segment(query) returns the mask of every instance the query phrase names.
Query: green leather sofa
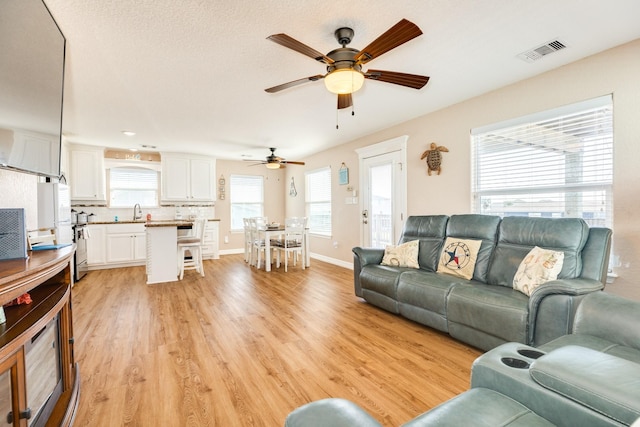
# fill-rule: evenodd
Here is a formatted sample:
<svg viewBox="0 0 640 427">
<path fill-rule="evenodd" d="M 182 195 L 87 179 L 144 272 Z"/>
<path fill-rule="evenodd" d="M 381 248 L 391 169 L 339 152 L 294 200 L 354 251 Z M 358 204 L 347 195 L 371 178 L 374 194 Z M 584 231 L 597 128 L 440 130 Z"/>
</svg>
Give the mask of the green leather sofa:
<svg viewBox="0 0 640 427">
<path fill-rule="evenodd" d="M 590 227 L 580 218 L 557 218 L 500 217 L 485 215 L 452 215 L 412 216 L 407 219 L 399 244 L 419 239 L 418 269 L 381 265 L 384 249 L 354 247 L 354 292 L 369 303 L 422 324 L 450 334 L 455 338 L 481 349 L 488 350 L 506 342 L 516 342 L 537 346 L 569 333 L 574 313 L 584 295 L 604 289 L 611 242 L 611 229 Z M 564 252 L 564 262 L 557 280 L 545 283 L 528 296 L 512 288 L 514 275 L 523 259 L 534 246 Z M 468 280 L 436 272 L 446 237 L 481 240 L 472 279 Z"/>
</svg>

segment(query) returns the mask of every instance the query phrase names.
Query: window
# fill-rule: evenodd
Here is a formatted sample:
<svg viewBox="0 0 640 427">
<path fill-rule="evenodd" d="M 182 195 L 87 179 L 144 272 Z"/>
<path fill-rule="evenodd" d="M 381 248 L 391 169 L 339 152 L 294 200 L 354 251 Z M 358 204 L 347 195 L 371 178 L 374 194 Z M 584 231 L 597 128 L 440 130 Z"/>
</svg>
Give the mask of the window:
<svg viewBox="0 0 640 427">
<path fill-rule="evenodd" d="M 306 215 L 308 218 L 308 224 L 310 233 L 321 235 L 330 236 L 332 232 L 331 223 L 331 168 L 325 168 L 309 172 L 305 174 L 305 189 Z"/>
<path fill-rule="evenodd" d="M 472 190 L 474 212 L 504 216 L 557 217 L 580 217 L 586 220 L 590 226 L 612 226 L 613 136 L 613 109 L 611 95 L 595 99 L 498 124 L 472 130 Z"/>
<path fill-rule="evenodd" d="M 231 217 L 231 231 L 242 231 L 244 227 L 243 218 L 264 216 L 264 203 L 263 176 L 257 176 L 231 175 L 230 180 L 230 195 Z"/>
<path fill-rule="evenodd" d="M 153 207 L 158 206 L 158 175 L 157 171 L 151 169 L 136 167 L 114 167 L 110 169 L 110 207 L 133 207 L 137 202 L 142 206 Z"/>
</svg>

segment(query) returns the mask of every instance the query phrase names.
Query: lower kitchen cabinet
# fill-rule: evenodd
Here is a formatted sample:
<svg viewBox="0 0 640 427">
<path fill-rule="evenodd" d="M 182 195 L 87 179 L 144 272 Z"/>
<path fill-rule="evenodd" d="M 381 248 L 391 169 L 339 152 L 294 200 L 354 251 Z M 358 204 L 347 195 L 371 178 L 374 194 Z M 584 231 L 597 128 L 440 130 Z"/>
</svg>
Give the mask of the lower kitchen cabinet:
<svg viewBox="0 0 640 427">
<path fill-rule="evenodd" d="M 93 224 L 89 225 L 89 233 L 90 237 L 87 240 L 87 263 L 90 269 L 98 269 L 122 266 L 144 265 L 146 260 L 146 242 L 145 223 L 124 223 L 120 224 Z"/>
<path fill-rule="evenodd" d="M 87 266 L 91 268 L 97 266 L 106 264 L 106 247 L 105 243 L 106 235 L 106 226 L 101 224 L 97 225 L 92 224 L 88 226 L 88 238 L 86 239 L 87 249 Z"/>
<path fill-rule="evenodd" d="M 145 224 L 115 224 L 106 226 L 106 260 L 107 264 L 136 262 L 140 264 L 144 263 L 146 258 L 146 241 Z"/>
</svg>

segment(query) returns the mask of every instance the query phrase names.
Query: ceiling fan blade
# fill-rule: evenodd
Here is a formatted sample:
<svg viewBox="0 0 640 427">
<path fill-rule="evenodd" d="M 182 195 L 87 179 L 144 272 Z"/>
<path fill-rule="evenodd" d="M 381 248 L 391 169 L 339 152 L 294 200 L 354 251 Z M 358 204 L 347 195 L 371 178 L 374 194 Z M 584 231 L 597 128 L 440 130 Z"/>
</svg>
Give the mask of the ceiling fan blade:
<svg viewBox="0 0 640 427">
<path fill-rule="evenodd" d="M 288 164 L 301 165 L 305 165 L 305 162 L 297 161 L 282 161 L 281 164 Z"/>
<path fill-rule="evenodd" d="M 269 93 L 274 93 L 292 87 L 311 81 L 316 81 L 325 77 L 322 75 L 317 75 L 295 80 L 287 83 L 281 84 L 264 90 Z"/>
<path fill-rule="evenodd" d="M 356 62 L 360 64 L 364 64 L 397 47 L 423 34 L 419 27 L 406 19 L 401 20 L 359 52 L 355 57 Z"/>
<path fill-rule="evenodd" d="M 365 78 L 404 86 L 416 89 L 420 89 L 426 85 L 429 80 L 429 77 L 425 76 L 390 71 L 378 70 L 368 70 L 365 74 Z"/>
<path fill-rule="evenodd" d="M 266 38 L 276 43 L 310 57 L 317 61 L 321 62 L 328 65 L 333 64 L 334 60 L 326 56 L 320 52 L 300 42 L 285 34 L 281 33 L 279 34 L 275 34 Z"/>
<path fill-rule="evenodd" d="M 352 98 L 352 94 L 338 94 L 338 103 L 337 107 L 338 109 L 342 109 L 350 107 L 353 105 Z"/>
</svg>

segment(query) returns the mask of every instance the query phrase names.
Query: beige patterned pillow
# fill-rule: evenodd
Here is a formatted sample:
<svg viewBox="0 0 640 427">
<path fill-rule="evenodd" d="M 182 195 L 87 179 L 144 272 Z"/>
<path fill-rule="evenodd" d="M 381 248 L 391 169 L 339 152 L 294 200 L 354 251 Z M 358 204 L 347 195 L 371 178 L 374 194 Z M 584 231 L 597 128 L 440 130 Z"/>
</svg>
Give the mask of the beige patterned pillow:
<svg viewBox="0 0 640 427">
<path fill-rule="evenodd" d="M 538 287 L 542 284 L 549 281 L 556 280 L 563 266 L 564 252 L 560 251 L 547 250 L 536 246 L 525 257 L 520 264 L 513 280 L 513 288 L 523 293 L 528 296 Z"/>
<path fill-rule="evenodd" d="M 419 268 L 418 260 L 419 246 L 419 240 L 413 240 L 415 241 L 410 241 L 397 246 L 390 245 L 386 246 L 383 258 L 381 264 L 385 265 L 402 267 Z"/>
<path fill-rule="evenodd" d="M 480 248 L 482 241 L 480 240 L 460 239 L 448 237 L 445 242 L 437 269 L 437 273 L 444 273 L 463 278 L 468 280 L 472 278 L 475 267 L 478 252 Z"/>
</svg>

